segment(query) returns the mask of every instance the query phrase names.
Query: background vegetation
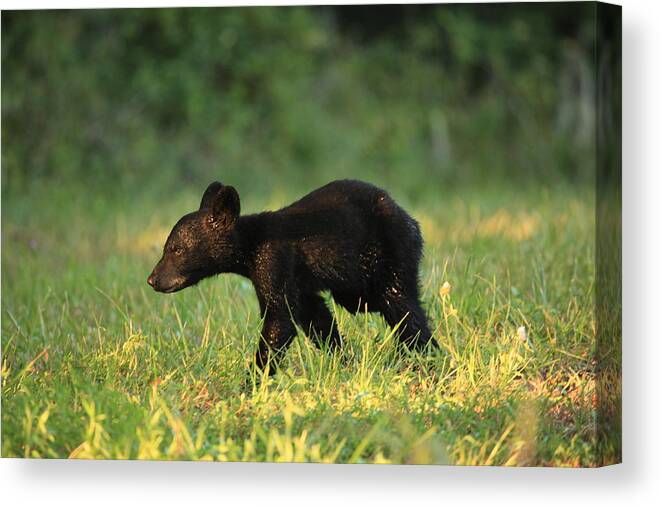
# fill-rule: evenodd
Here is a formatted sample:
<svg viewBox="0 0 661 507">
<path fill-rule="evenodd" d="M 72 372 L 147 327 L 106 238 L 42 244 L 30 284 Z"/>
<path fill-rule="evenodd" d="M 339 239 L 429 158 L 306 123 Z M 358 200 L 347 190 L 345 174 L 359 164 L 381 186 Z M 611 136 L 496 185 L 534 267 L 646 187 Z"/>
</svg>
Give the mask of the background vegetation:
<svg viewBox="0 0 661 507">
<path fill-rule="evenodd" d="M 119 10 L 2 13 L 2 456 L 426 463 L 593 466 L 597 463 L 594 421 L 594 154 L 593 11 L 584 4 L 515 5 Z M 214 178 L 238 187 L 245 212 L 277 208 L 330 180 L 343 177 L 363 178 L 387 189 L 420 221 L 427 244 L 422 276 L 424 298 L 442 351 L 431 358 L 395 354 L 389 330 L 376 315 L 352 317 L 339 308 L 332 309 L 348 342 L 344 354 L 319 353 L 301 333 L 275 380 L 242 388 L 259 332 L 257 305 L 248 281 L 228 275 L 170 297 L 152 293 L 145 280 L 175 219 L 196 207 L 203 189 Z"/>
</svg>

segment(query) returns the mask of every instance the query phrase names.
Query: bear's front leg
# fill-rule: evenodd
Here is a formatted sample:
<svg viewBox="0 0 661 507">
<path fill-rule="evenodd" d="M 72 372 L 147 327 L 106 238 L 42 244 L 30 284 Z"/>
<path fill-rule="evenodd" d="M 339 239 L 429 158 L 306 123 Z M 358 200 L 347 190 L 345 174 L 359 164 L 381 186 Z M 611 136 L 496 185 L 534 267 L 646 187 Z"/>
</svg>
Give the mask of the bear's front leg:
<svg viewBox="0 0 661 507">
<path fill-rule="evenodd" d="M 259 344 L 255 360 L 256 366 L 262 371 L 268 368 L 269 375 L 273 375 L 276 371 L 278 363 L 285 351 L 296 335 L 296 329 L 291 320 L 289 313 L 285 316 L 276 311 L 271 315 L 267 312 L 262 330 Z"/>
<path fill-rule="evenodd" d="M 255 361 L 256 366 L 263 371 L 267 368 L 270 375 L 274 375 L 279 360 L 296 335 L 297 331 L 293 321 L 299 313 L 299 289 L 294 275 L 293 264 L 294 257 L 290 252 L 275 248 L 270 245 L 265 245 L 258 253 L 259 262 L 256 266 L 252 279 L 260 306 L 260 312 L 264 322 Z"/>
</svg>

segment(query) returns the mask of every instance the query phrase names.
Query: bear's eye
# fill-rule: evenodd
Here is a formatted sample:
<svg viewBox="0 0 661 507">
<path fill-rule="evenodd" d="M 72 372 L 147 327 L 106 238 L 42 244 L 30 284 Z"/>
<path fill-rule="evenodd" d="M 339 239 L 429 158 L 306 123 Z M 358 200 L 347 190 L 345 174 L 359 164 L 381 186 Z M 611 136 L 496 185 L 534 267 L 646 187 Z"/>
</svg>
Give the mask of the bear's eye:
<svg viewBox="0 0 661 507">
<path fill-rule="evenodd" d="M 174 250 L 175 255 L 181 255 L 183 252 L 183 248 L 179 246 L 180 247 L 175 247 Z"/>
</svg>

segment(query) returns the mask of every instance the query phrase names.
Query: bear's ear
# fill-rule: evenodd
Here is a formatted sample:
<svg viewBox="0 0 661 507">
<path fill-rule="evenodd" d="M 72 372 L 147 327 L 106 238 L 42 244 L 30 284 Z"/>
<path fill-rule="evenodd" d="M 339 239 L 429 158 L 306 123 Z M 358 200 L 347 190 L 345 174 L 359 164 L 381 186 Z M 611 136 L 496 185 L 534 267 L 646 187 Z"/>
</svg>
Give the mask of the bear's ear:
<svg viewBox="0 0 661 507">
<path fill-rule="evenodd" d="M 211 206 L 211 221 L 214 226 L 230 227 L 238 219 L 240 212 L 240 201 L 238 193 L 234 187 L 230 186 L 223 186 L 216 195 Z"/>
<path fill-rule="evenodd" d="M 213 200 L 223 186 L 221 182 L 215 181 L 209 185 L 203 195 L 200 205 L 199 209 L 203 209 L 210 208 L 212 204 Z"/>
</svg>

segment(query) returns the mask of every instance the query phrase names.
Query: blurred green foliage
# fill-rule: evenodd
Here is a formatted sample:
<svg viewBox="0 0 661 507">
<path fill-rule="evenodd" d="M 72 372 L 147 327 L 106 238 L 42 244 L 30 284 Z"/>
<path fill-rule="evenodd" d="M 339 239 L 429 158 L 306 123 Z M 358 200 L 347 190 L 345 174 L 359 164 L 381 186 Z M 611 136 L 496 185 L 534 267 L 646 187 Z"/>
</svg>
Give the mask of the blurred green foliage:
<svg viewBox="0 0 661 507">
<path fill-rule="evenodd" d="M 590 180 L 594 165 L 593 21 L 590 4 L 516 4 L 497 6 L 446 5 L 371 7 L 309 7 L 2 12 L 2 163 L 4 192 L 12 192 L 38 180 L 103 184 L 106 191 L 171 190 L 185 183 L 202 187 L 212 179 L 247 183 L 259 193 L 293 183 L 308 187 L 339 177 L 359 176 L 410 194 L 461 185 L 577 183 Z"/>
</svg>

